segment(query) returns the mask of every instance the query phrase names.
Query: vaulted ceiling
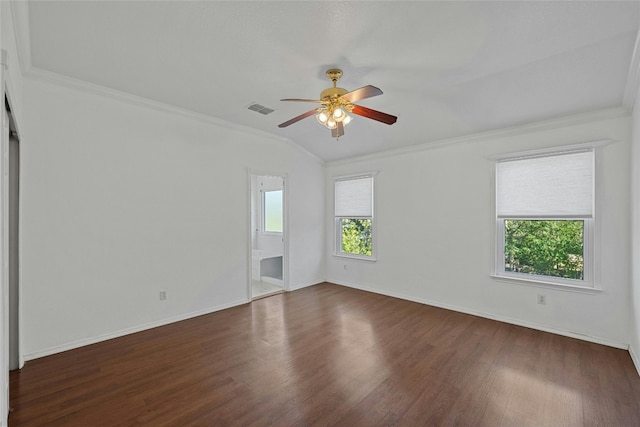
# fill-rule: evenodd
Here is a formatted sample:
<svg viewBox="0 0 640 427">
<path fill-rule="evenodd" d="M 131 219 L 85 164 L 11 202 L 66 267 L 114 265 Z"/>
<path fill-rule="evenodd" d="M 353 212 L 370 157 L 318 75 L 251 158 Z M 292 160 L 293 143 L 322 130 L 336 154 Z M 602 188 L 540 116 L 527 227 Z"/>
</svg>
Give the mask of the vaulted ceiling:
<svg viewBox="0 0 640 427">
<path fill-rule="evenodd" d="M 565 115 L 622 105 L 640 20 L 640 2 L 414 2 L 392 2 L 155 1 L 29 1 L 27 19 L 32 70 L 59 74 L 288 138 L 323 159 L 328 161 L 446 139 Z M 312 108 L 313 104 L 280 102 L 281 98 L 318 98 L 321 91 L 330 86 L 324 72 L 334 66 L 345 72 L 338 85 L 350 90 L 371 84 L 383 89 L 383 95 L 361 101 L 361 105 L 398 116 L 397 123 L 391 126 L 356 116 L 338 142 L 311 117 L 281 130 L 277 125 Z M 267 116 L 246 109 L 254 102 L 276 110 Z"/>
</svg>

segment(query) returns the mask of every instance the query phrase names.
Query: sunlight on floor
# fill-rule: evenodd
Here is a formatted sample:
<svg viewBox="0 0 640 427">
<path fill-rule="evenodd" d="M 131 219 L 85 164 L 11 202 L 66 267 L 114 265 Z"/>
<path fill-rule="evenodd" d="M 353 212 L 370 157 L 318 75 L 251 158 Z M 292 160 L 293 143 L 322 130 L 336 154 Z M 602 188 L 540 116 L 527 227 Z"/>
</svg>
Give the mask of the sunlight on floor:
<svg viewBox="0 0 640 427">
<path fill-rule="evenodd" d="M 503 394 L 499 395 L 498 403 L 501 407 L 505 407 L 504 423 L 508 425 L 539 425 L 540 420 L 544 420 L 543 425 L 583 425 L 583 416 L 582 397 L 579 392 L 549 379 L 542 379 L 540 376 L 517 370 L 504 367 L 499 370 L 493 386 L 494 390 L 501 390 Z"/>
</svg>

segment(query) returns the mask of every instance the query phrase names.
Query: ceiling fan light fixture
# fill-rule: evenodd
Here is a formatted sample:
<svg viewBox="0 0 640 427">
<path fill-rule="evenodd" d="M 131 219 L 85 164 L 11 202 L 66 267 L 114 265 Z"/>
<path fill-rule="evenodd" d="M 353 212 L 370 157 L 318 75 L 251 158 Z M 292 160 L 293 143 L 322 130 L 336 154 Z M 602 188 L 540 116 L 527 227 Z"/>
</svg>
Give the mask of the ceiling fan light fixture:
<svg viewBox="0 0 640 427">
<path fill-rule="evenodd" d="M 332 130 L 338 128 L 338 123 L 342 123 L 344 125 L 348 124 L 353 119 L 347 113 L 348 110 L 343 105 L 332 102 L 326 106 L 318 109 L 318 114 L 315 115 L 318 122 L 325 127 Z"/>
<path fill-rule="evenodd" d="M 325 111 L 321 111 L 316 117 L 319 123 L 323 125 L 325 125 L 329 117 L 328 116 Z"/>
</svg>

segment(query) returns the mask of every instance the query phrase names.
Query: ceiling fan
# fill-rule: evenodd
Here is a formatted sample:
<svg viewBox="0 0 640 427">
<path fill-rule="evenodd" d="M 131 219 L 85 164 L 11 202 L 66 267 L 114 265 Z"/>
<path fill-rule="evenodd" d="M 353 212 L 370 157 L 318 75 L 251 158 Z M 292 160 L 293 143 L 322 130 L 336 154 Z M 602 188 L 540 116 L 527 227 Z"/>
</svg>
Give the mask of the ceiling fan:
<svg viewBox="0 0 640 427">
<path fill-rule="evenodd" d="M 337 81 L 342 77 L 343 73 L 341 69 L 331 69 L 326 72 L 326 76 L 333 82 L 333 86 L 321 92 L 319 100 L 305 99 L 281 99 L 281 101 L 308 102 L 322 104 L 320 107 L 313 109 L 282 123 L 277 127 L 284 128 L 314 114 L 319 123 L 331 130 L 331 135 L 337 139 L 344 134 L 344 128 L 352 119 L 349 113 L 361 116 L 391 125 L 397 121 L 398 117 L 355 104 L 353 103 L 358 101 L 383 94 L 380 89 L 374 86 L 368 85 L 350 92 L 342 88 L 336 86 Z"/>
</svg>

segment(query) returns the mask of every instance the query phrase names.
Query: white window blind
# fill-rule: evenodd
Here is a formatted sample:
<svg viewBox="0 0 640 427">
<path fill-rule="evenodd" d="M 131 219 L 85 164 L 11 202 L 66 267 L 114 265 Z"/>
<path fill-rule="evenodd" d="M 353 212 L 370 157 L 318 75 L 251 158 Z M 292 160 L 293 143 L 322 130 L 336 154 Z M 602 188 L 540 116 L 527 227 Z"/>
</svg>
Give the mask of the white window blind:
<svg viewBox="0 0 640 427">
<path fill-rule="evenodd" d="M 589 218 L 593 217 L 594 194 L 594 151 L 583 152 L 501 161 L 496 164 L 496 192 L 497 214 L 499 218 L 535 217 L 540 218 Z"/>
<path fill-rule="evenodd" d="M 373 212 L 373 177 L 369 176 L 350 179 L 339 180 L 335 181 L 335 216 L 352 218 L 357 217 L 371 217 Z"/>
</svg>

